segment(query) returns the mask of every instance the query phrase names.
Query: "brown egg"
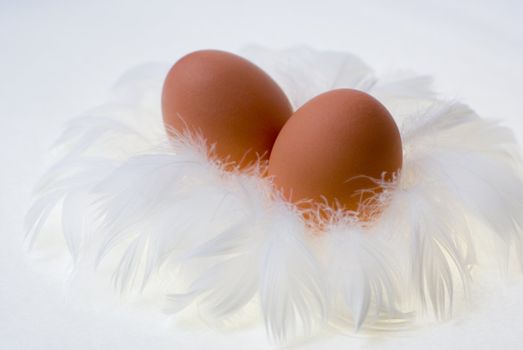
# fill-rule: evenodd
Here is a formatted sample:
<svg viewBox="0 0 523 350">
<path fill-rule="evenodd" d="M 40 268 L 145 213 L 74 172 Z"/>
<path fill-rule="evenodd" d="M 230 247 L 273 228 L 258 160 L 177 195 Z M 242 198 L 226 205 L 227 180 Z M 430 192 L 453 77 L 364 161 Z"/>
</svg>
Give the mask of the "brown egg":
<svg viewBox="0 0 523 350">
<path fill-rule="evenodd" d="M 188 54 L 175 63 L 168 74 L 163 87 L 162 100 L 163 117 L 166 128 L 184 132 L 200 132 L 210 145 L 215 143 L 215 152 L 220 159 L 230 161 L 237 165 L 246 166 L 259 158 L 268 159 L 273 144 L 279 132 L 292 113 L 291 105 L 281 88 L 262 70 L 242 57 L 226 52 L 214 50 L 203 50 Z"/>
<path fill-rule="evenodd" d="M 370 178 L 390 180 L 393 174 L 402 167 L 402 146 L 399 131 L 391 115 L 382 104 L 368 94 L 356 90 L 346 89 L 338 89 L 321 94 L 305 104 L 294 113 L 282 129 L 274 145 L 270 158 L 268 172 L 274 179 L 274 183 L 288 199 L 303 206 L 309 207 L 305 200 L 314 203 L 326 203 L 339 209 L 357 210 L 360 201 L 371 197 L 367 190 L 380 192 L 381 188 Z"/>
</svg>

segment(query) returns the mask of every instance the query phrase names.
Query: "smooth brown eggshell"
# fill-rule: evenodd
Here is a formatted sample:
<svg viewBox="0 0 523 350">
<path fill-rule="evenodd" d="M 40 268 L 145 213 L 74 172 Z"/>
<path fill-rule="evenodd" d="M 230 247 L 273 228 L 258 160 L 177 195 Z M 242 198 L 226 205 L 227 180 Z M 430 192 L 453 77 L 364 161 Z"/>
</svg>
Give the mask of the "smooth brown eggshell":
<svg viewBox="0 0 523 350">
<path fill-rule="evenodd" d="M 166 128 L 184 132 L 200 133 L 210 145 L 214 144 L 216 156 L 224 161 L 230 161 L 234 164 L 245 166 L 259 159 L 268 159 L 273 144 L 279 132 L 292 113 L 291 105 L 281 88 L 262 70 L 247 60 L 231 53 L 214 50 L 203 50 L 188 54 L 175 63 L 165 79 L 162 96 L 162 107 L 163 117 Z"/>
<path fill-rule="evenodd" d="M 284 126 L 275 142 L 270 158 L 268 172 L 274 179 L 275 186 L 280 189 L 288 199 L 296 203 L 310 202 L 328 204 L 339 209 L 357 210 L 361 199 L 369 198 L 370 194 L 362 194 L 362 190 L 380 190 L 368 177 L 380 179 L 384 173 L 384 179 L 389 179 L 402 167 L 402 145 L 399 131 L 392 117 L 385 107 L 370 95 L 356 90 L 346 89 L 339 89 L 327 92 L 312 99 L 295 112 Z"/>
</svg>

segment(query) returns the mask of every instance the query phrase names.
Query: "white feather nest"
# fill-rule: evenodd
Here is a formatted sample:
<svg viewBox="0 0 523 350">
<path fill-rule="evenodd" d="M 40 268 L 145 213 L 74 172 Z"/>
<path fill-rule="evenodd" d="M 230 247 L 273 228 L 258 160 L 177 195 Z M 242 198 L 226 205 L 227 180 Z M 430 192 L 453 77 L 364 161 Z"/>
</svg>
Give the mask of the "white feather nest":
<svg viewBox="0 0 523 350">
<path fill-rule="evenodd" d="M 388 107 L 400 127 L 404 150 L 404 165 L 395 185 L 380 195 L 386 209 L 371 225 L 363 225 L 348 214 L 336 213 L 320 234 L 311 231 L 296 208 L 282 200 L 255 166 L 247 171 L 225 172 L 201 137 L 180 136 L 169 142 L 163 129 L 159 103 L 160 89 L 168 66 L 148 65 L 130 72 L 116 86 L 111 101 L 70 123 L 58 142 L 67 154 L 48 171 L 37 188 L 37 197 L 27 216 L 28 237 L 31 242 L 39 235 L 52 210 L 61 210 L 61 233 L 75 262 L 102 264 L 111 257 L 119 262 L 113 268 L 115 285 L 120 291 L 138 290 L 145 294 L 152 275 L 165 282 L 167 308 L 174 313 L 196 303 L 202 316 L 219 320 L 237 314 L 249 305 L 258 309 L 270 338 L 281 343 L 312 334 L 327 326 L 389 328 L 423 310 L 438 318 L 450 317 L 455 297 L 472 285 L 471 269 L 478 264 L 477 256 L 491 254 L 506 263 L 509 251 L 523 264 L 523 178 L 517 145 L 510 131 L 494 122 L 479 118 L 471 109 L 459 103 L 439 101 L 431 91 L 429 78 L 402 74 L 380 81 L 366 65 L 352 55 L 301 48 L 277 51 L 251 47 L 241 53 L 273 75 L 296 108 L 315 95 L 333 88 L 356 88 L 372 94 Z"/>
</svg>

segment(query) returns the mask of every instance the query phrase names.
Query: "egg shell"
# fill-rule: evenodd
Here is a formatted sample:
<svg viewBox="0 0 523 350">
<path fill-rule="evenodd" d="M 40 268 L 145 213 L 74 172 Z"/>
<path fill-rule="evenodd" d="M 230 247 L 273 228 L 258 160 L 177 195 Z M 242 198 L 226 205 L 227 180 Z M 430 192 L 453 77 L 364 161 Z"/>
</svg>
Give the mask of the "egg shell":
<svg viewBox="0 0 523 350">
<path fill-rule="evenodd" d="M 402 165 L 402 145 L 399 131 L 393 118 L 384 106 L 372 96 L 360 91 L 349 89 L 337 89 L 319 95 L 306 103 L 294 113 L 282 129 L 274 145 L 269 161 L 268 174 L 273 177 L 274 184 L 290 200 L 303 206 L 320 203 L 329 205 L 333 207 L 356 211 L 361 201 L 380 191 L 381 187 L 369 178 L 390 180 Z"/>
<path fill-rule="evenodd" d="M 188 54 L 175 63 L 165 79 L 162 96 L 162 107 L 163 117 L 166 128 L 184 132 L 200 133 L 210 145 L 214 144 L 216 155 L 219 159 L 243 166 L 250 164 L 258 159 L 268 159 L 273 144 L 279 132 L 292 113 L 291 104 L 282 90 L 267 74 L 254 64 L 243 58 L 227 52 L 215 50 L 202 50 Z"/>
</svg>

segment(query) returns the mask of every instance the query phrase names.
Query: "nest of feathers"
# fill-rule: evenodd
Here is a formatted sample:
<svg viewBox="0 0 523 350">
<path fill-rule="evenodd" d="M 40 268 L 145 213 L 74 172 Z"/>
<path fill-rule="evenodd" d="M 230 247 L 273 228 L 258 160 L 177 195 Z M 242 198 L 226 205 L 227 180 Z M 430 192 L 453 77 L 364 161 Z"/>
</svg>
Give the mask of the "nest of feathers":
<svg viewBox="0 0 523 350">
<path fill-rule="evenodd" d="M 153 293 L 164 295 L 165 310 L 186 317 L 199 317 L 235 325 L 251 315 L 263 321 L 270 338 L 281 344 L 318 333 L 327 326 L 339 329 L 398 329 L 421 317 L 450 318 L 456 298 L 465 298 L 474 281 L 472 272 L 485 256 L 507 264 L 513 259 L 523 269 L 523 172 L 517 144 L 510 130 L 493 121 L 480 118 L 472 109 L 456 101 L 446 101 L 431 90 L 431 78 L 400 72 L 380 78 L 357 57 L 346 53 L 316 51 L 308 48 L 273 50 L 251 47 L 241 53 L 274 76 L 295 107 L 331 88 L 351 88 L 367 92 L 386 106 L 399 126 L 403 147 L 403 167 L 392 182 L 374 179 L 381 189 L 368 204 L 367 212 L 380 212 L 370 220 L 362 220 L 349 211 L 337 210 L 325 205 L 304 209 L 285 200 L 263 174 L 267 165 L 261 160 L 246 168 L 232 168 L 217 157 L 202 135 L 177 133 L 169 139 L 163 127 L 159 98 L 168 65 L 148 64 L 130 71 L 115 86 L 109 99 L 102 105 L 69 122 L 56 147 L 60 156 L 38 184 L 33 205 L 26 218 L 29 245 L 53 235 L 61 236 L 75 266 L 104 266 L 102 274 L 109 274 L 117 290 L 122 293 L 136 292 L 136 298 Z M 60 223 L 60 228 L 50 229 L 50 218 Z"/>
</svg>

